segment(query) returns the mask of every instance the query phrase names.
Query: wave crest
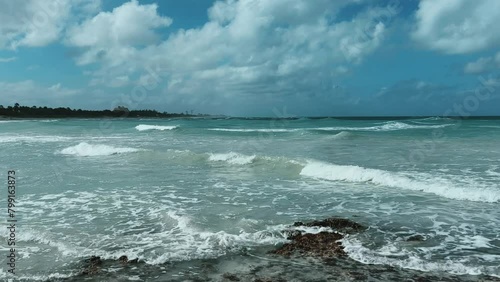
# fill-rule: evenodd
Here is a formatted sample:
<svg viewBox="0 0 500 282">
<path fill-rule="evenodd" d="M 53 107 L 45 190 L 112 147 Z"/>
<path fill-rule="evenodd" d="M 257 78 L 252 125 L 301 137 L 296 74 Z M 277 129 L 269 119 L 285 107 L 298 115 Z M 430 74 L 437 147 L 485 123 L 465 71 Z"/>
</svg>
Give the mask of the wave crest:
<svg viewBox="0 0 500 282">
<path fill-rule="evenodd" d="M 122 148 L 105 145 L 94 144 L 90 144 L 85 142 L 80 143 L 80 144 L 66 148 L 60 151 L 61 154 L 69 155 L 82 156 L 106 156 L 118 154 L 136 152 L 141 150 L 132 148 Z"/>
<path fill-rule="evenodd" d="M 232 152 L 224 154 L 210 154 L 209 157 L 209 161 L 222 162 L 226 162 L 230 164 L 232 164 L 243 165 L 252 163 L 255 159 L 256 157 L 255 155 L 249 156 Z"/>
<path fill-rule="evenodd" d="M 434 177 L 427 175 L 415 173 L 413 177 L 396 172 L 392 172 L 383 170 L 366 168 L 357 166 L 338 165 L 316 161 L 310 161 L 304 167 L 300 173 L 301 175 L 314 178 L 334 181 L 357 182 L 371 182 L 375 184 L 384 186 L 431 193 L 451 199 L 476 201 L 481 202 L 496 202 L 500 201 L 500 191 L 484 187 L 473 187 L 469 189 L 462 187 L 457 187 L 457 183 L 452 183 L 450 180 Z"/>
<path fill-rule="evenodd" d="M 141 131 L 157 130 L 162 131 L 169 130 L 173 130 L 178 128 L 178 126 L 166 126 L 152 125 L 148 125 L 142 124 L 137 126 L 136 125 L 136 130 Z"/>
</svg>

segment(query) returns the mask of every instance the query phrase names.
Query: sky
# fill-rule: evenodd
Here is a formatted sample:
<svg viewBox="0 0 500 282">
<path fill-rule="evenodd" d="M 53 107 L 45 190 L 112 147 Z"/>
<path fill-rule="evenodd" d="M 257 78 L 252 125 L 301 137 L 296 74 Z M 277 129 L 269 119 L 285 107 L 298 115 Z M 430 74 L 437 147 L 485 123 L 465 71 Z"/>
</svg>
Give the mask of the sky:
<svg viewBox="0 0 500 282">
<path fill-rule="evenodd" d="M 167 0 L 161 1 L 139 0 L 28 0 L 22 1 L 0 0 L 0 105 L 8 106 L 13 104 L 90 109 L 112 109 L 120 105 L 131 109 L 153 109 L 170 112 L 186 112 L 243 116 L 355 116 L 500 115 L 500 1 L 496 0 L 254 0 Z"/>
</svg>

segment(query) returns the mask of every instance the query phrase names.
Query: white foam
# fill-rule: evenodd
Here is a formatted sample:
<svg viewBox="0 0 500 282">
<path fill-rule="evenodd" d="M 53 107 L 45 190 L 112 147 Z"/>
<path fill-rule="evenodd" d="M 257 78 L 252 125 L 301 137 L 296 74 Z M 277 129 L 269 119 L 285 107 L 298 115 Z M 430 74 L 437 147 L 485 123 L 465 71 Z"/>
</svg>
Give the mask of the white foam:
<svg viewBox="0 0 500 282">
<path fill-rule="evenodd" d="M 24 142 L 33 143 L 39 143 L 58 142 L 71 140 L 73 139 L 72 137 L 62 136 L 47 136 L 43 135 L 39 136 L 19 135 L 3 135 L 5 136 L 0 135 L 0 143 Z"/>
<path fill-rule="evenodd" d="M 169 130 L 173 130 L 178 128 L 178 126 L 166 126 L 152 125 L 148 125 L 142 124 L 135 127 L 138 131 L 158 130 L 161 131 Z"/>
<path fill-rule="evenodd" d="M 82 156 L 107 156 L 117 154 L 136 152 L 140 149 L 130 148 L 126 148 L 114 147 L 106 145 L 94 144 L 90 144 L 83 142 L 78 145 L 66 148 L 60 151 L 61 154 L 69 155 Z"/>
<path fill-rule="evenodd" d="M 49 123 L 53 122 L 57 122 L 60 120 L 55 119 L 52 119 L 48 120 L 35 120 L 38 122 Z"/>
<path fill-rule="evenodd" d="M 361 242 L 356 239 L 345 237 L 342 241 L 344 249 L 350 258 L 354 260 L 365 264 L 388 265 L 406 269 L 410 269 L 427 272 L 445 272 L 458 275 L 488 275 L 498 277 L 500 277 L 498 268 L 487 266 L 470 266 L 463 260 L 458 261 L 448 260 L 444 262 L 431 262 L 427 259 L 423 259 L 407 250 L 405 250 L 393 245 L 384 246 L 377 250 L 372 250 L 362 246 Z"/>
<path fill-rule="evenodd" d="M 331 139 L 338 140 L 348 139 L 352 137 L 354 135 L 350 132 L 346 131 L 342 131 L 338 133 L 332 136 L 331 135 Z"/>
<path fill-rule="evenodd" d="M 355 166 L 338 165 L 316 161 L 309 161 L 302 170 L 300 174 L 304 176 L 315 178 L 335 181 L 358 182 L 371 182 L 378 185 L 426 192 L 452 199 L 476 201 L 481 202 L 500 202 L 500 188 L 487 187 L 477 184 L 466 187 L 461 187 L 447 179 L 443 179 L 425 174 L 414 173 L 412 177 L 401 173 L 376 169 L 372 169 Z"/>
<path fill-rule="evenodd" d="M 267 129 L 238 129 L 220 128 L 211 128 L 207 130 L 213 131 L 232 132 L 272 132 L 294 132 L 298 130 L 299 129 L 271 129 L 273 128 Z"/>
<path fill-rule="evenodd" d="M 209 161 L 220 162 L 226 162 L 232 164 L 243 165 L 252 163 L 256 157 L 255 155 L 249 156 L 232 152 L 228 153 L 222 154 L 210 154 L 209 157 Z"/>
<path fill-rule="evenodd" d="M 22 122 L 26 122 L 26 120 L 0 120 L 0 123 L 13 123 Z"/>
<path fill-rule="evenodd" d="M 382 125 L 373 126 L 369 127 L 328 127 L 312 128 L 313 130 L 334 131 L 392 131 L 412 129 L 434 129 L 447 127 L 453 124 L 430 125 L 415 125 L 398 122 L 391 121 L 386 123 Z"/>
<path fill-rule="evenodd" d="M 169 244 L 169 250 L 161 255 L 151 258 L 145 258 L 145 263 L 156 265 L 171 261 L 179 261 L 195 259 L 215 258 L 226 254 L 232 250 L 250 246 L 269 245 L 273 245 L 283 243 L 287 241 L 285 237 L 277 230 L 282 230 L 284 226 L 272 226 L 264 230 L 251 233 L 242 231 L 238 234 L 231 234 L 224 231 L 214 232 L 206 231 L 198 229 L 191 221 L 189 217 L 171 211 L 167 213 L 168 217 L 177 221 L 177 225 L 169 232 L 163 234 L 169 238 L 177 236 L 177 240 Z"/>
</svg>

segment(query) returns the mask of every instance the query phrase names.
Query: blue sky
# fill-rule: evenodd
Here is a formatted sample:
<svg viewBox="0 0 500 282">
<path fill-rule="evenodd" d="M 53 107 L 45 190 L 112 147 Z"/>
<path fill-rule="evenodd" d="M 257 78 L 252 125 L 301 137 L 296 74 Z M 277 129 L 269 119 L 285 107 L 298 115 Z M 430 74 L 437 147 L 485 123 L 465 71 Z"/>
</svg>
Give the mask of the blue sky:
<svg viewBox="0 0 500 282">
<path fill-rule="evenodd" d="M 66 0 L 28 0 L 20 2 L 0 0 L 0 5 L 5 8 L 0 11 L 0 105 L 19 103 L 25 105 L 58 106 L 91 109 L 108 109 L 120 105 L 133 109 L 153 108 L 162 111 L 177 112 L 189 110 L 204 113 L 243 116 L 273 116 L 277 113 L 300 116 L 389 115 L 500 115 L 500 109 L 500 12 L 500 0 L 407 1 L 397 0 L 227 0 L 221 1 L 199 0 L 132 1 Z"/>
</svg>

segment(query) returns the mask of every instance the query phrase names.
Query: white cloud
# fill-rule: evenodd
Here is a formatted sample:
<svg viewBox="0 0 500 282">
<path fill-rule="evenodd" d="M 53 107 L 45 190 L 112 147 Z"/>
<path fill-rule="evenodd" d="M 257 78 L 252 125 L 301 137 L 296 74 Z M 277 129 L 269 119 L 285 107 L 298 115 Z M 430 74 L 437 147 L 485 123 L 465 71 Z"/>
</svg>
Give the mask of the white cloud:
<svg viewBox="0 0 500 282">
<path fill-rule="evenodd" d="M 497 56 L 486 57 L 482 57 L 473 62 L 471 62 L 465 65 L 464 69 L 464 73 L 469 74 L 476 74 L 483 73 L 494 70 L 498 68 L 500 68 L 500 52 L 499 52 L 495 55 Z"/>
<path fill-rule="evenodd" d="M 66 0 L 56 0 L 52 1 L 38 0 L 12 1 L 8 0 L 0 0 L 0 18 L 2 22 L 0 25 L 0 49 L 15 49 L 22 46 L 31 47 L 36 47 L 45 46 L 58 40 L 67 23 L 79 17 L 71 15 L 86 16 L 85 12 L 89 12 L 93 9 L 98 9 L 100 1 L 94 0 L 78 0 L 74 1 Z"/>
<path fill-rule="evenodd" d="M 484 57 L 472 62 L 468 63 L 464 68 L 464 73 L 471 74 L 483 73 L 484 72 L 490 70 L 495 66 L 494 61 L 492 57 L 488 57 L 484 58 Z"/>
<path fill-rule="evenodd" d="M 23 105 L 52 105 L 65 106 L 73 104 L 75 96 L 84 94 L 81 90 L 73 89 L 64 87 L 59 83 L 48 87 L 38 84 L 31 80 L 24 80 L 26 81 L 14 82 L 6 82 L 0 81 L 0 93 L 6 93 L 10 94 L 2 98 L 3 105 L 10 105 L 15 103 L 19 103 Z"/>
<path fill-rule="evenodd" d="M 3 58 L 0 57 L 0 63 L 6 63 L 14 61 L 18 58 L 17 57 L 13 57 Z"/>
<path fill-rule="evenodd" d="M 124 6 L 116 8 L 112 13 L 103 13 L 71 30 L 67 40 L 70 45 L 84 47 L 86 51 L 77 61 L 80 65 L 99 61 L 101 68 L 93 73 L 93 82 L 109 86 L 116 77 L 127 76 L 132 82 L 147 74 L 146 68 L 160 66 L 162 93 L 170 104 L 177 103 L 187 105 L 229 105 L 233 109 L 238 104 L 247 104 L 253 101 L 267 101 L 271 103 L 283 103 L 299 100 L 304 103 L 319 97 L 318 102 L 326 105 L 340 99 L 338 87 L 340 76 L 348 74 L 352 66 L 358 64 L 380 46 L 388 27 L 387 15 L 394 11 L 384 7 L 369 9 L 344 20 L 337 20 L 340 9 L 359 1 L 303 0 L 240 0 L 217 1 L 209 11 L 209 21 L 201 27 L 174 32 L 165 40 L 155 44 L 153 29 L 168 25 L 169 20 L 156 14 L 156 8 L 134 2 L 126 4 L 131 11 L 148 11 L 148 23 L 125 22 L 116 30 L 110 31 Z M 142 31 L 120 40 L 122 30 L 132 23 L 138 24 Z M 150 41 L 150 46 L 137 45 L 137 38 L 145 36 L 138 41 Z"/>
<path fill-rule="evenodd" d="M 78 25 L 75 26 L 68 30 L 67 44 L 76 47 L 84 48 L 84 52 L 78 59 L 77 64 L 84 65 L 92 63 L 102 60 L 109 64 L 117 64 L 131 56 L 137 50 L 133 47 L 147 46 L 154 43 L 158 40 L 158 36 L 155 32 L 155 29 L 169 26 L 172 22 L 171 18 L 163 17 L 157 14 L 157 4 L 145 5 L 141 5 L 135 0 L 134 0 L 116 8 L 111 12 L 102 12 Z"/>
<path fill-rule="evenodd" d="M 481 0 L 477 1 L 461 0 L 442 0 L 438 1 L 430 0 L 421 0 L 416 16 L 416 25 L 415 30 L 412 35 L 414 39 L 427 48 L 440 51 L 449 54 L 461 54 L 479 51 L 500 45 L 500 34 L 497 29 L 500 25 L 500 17 L 497 15 L 500 10 L 500 1 L 494 0 Z"/>
</svg>

